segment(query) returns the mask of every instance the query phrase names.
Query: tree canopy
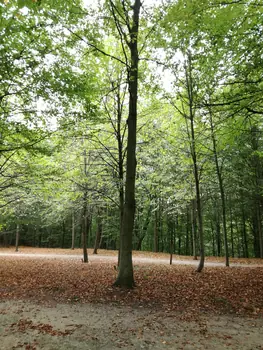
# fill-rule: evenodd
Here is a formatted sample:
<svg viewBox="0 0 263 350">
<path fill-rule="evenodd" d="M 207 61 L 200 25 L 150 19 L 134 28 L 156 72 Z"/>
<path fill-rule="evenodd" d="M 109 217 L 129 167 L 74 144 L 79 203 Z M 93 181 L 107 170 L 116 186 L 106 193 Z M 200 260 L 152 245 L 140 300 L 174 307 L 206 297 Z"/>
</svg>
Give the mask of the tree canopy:
<svg viewBox="0 0 263 350">
<path fill-rule="evenodd" d="M 0 244 L 14 244 L 16 224 L 20 224 L 20 240 L 21 244 L 55 247 L 73 247 L 86 241 L 86 245 L 120 250 L 117 285 L 133 287 L 132 249 L 173 252 L 201 257 L 199 271 L 204 267 L 204 255 L 225 256 L 228 267 L 230 257 L 263 257 L 262 213 L 263 209 L 262 182 L 263 177 L 262 128 L 263 102 L 262 98 L 263 22 L 263 7 L 258 1 L 184 0 L 172 1 L 106 0 L 92 5 L 89 1 L 7 0 L 0 3 L 0 215 Z"/>
</svg>

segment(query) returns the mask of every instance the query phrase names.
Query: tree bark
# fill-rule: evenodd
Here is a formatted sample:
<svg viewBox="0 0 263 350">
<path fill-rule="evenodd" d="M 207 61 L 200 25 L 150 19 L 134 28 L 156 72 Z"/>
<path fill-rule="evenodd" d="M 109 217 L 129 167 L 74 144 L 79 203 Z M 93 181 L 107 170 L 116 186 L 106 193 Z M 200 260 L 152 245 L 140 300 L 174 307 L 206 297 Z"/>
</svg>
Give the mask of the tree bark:
<svg viewBox="0 0 263 350">
<path fill-rule="evenodd" d="M 87 191 L 85 191 L 83 197 L 83 215 L 82 234 L 82 239 L 83 257 L 83 262 L 86 263 L 88 262 L 87 242 L 87 237 L 89 229 L 88 221 L 87 202 Z"/>
<path fill-rule="evenodd" d="M 74 210 L 72 210 L 72 242 L 71 249 L 74 250 L 75 246 L 75 219 Z"/>
<path fill-rule="evenodd" d="M 243 241 L 242 239 L 243 245 L 243 257 L 248 258 L 249 258 L 248 245 L 247 237 L 246 220 L 245 211 L 243 206 L 242 209 L 242 225 Z"/>
<path fill-rule="evenodd" d="M 65 236 L 66 229 L 65 228 L 65 222 L 63 219 L 62 224 L 62 233 L 61 240 L 61 244 L 62 250 L 64 248 Z"/>
<path fill-rule="evenodd" d="M 158 207 L 155 211 L 154 216 L 155 214 L 154 225 L 154 252 L 158 252 L 159 250 L 159 232 L 158 215 Z"/>
<path fill-rule="evenodd" d="M 229 266 L 229 257 L 228 240 L 227 235 L 226 216 L 226 212 L 225 195 L 224 190 L 223 179 L 221 169 L 219 165 L 217 150 L 217 145 L 216 138 L 214 130 L 214 125 L 213 120 L 212 113 L 213 112 L 209 111 L 210 121 L 211 136 L 212 140 L 213 148 L 214 159 L 216 168 L 216 172 L 218 180 L 219 187 L 221 200 L 222 212 L 222 224 L 224 241 L 225 255 L 225 263 L 228 268 Z"/>
<path fill-rule="evenodd" d="M 196 271 L 201 272 L 204 266 L 205 253 L 204 250 L 203 222 L 202 211 L 201 199 L 200 188 L 200 184 L 198 170 L 198 166 L 196 148 L 196 144 L 194 122 L 195 117 L 194 104 L 194 96 L 192 74 L 192 67 L 191 56 L 188 52 L 188 62 L 185 68 L 186 78 L 186 85 L 188 97 L 189 107 L 189 114 L 188 118 L 190 119 L 190 146 L 193 165 L 194 178 L 195 182 L 196 198 L 197 213 L 198 225 L 199 240 L 200 250 L 200 259 L 198 267 Z"/>
<path fill-rule="evenodd" d="M 130 40 L 128 44 L 130 52 L 130 68 L 128 72 L 129 102 L 129 111 L 127 123 L 128 127 L 127 156 L 125 189 L 125 199 L 123 219 L 120 238 L 120 255 L 119 272 L 116 280 L 114 284 L 117 286 L 131 288 L 135 285 L 133 272 L 132 255 L 132 241 L 135 211 L 135 188 L 136 166 L 136 145 L 137 123 L 137 111 L 138 89 L 138 62 L 139 64 L 138 47 L 139 17 L 141 5 L 140 0 L 135 0 L 133 5 L 131 8 L 133 12 L 132 19 L 132 25 L 127 23 L 130 36 Z M 128 12 L 125 13 L 128 17 Z"/>
<path fill-rule="evenodd" d="M 260 162 L 260 159 L 257 153 L 259 149 L 259 138 L 258 140 L 259 131 L 257 126 L 253 126 L 251 129 L 251 139 L 252 149 L 254 153 L 252 159 L 252 166 L 254 169 L 255 176 L 255 180 L 254 199 L 256 216 L 255 217 L 257 223 L 256 226 L 258 236 L 257 239 L 259 246 L 259 255 L 262 260 L 263 257 L 263 237 L 262 232 L 261 211 L 261 207 L 260 209 L 262 197 L 260 193 L 261 193 L 260 179 L 262 178 L 262 166 Z"/>
<path fill-rule="evenodd" d="M 98 209 L 97 216 L 97 225 L 96 236 L 94 248 L 93 254 L 97 254 L 97 250 L 99 249 L 99 245 L 101 240 L 102 234 L 102 222 L 101 213 L 100 209 Z"/>
<path fill-rule="evenodd" d="M 151 205 L 149 205 L 148 210 L 146 216 L 146 218 L 143 225 L 142 232 L 139 236 L 138 241 L 136 246 L 136 250 L 141 250 L 142 246 L 143 239 L 145 238 L 150 221 L 151 211 L 152 210 Z"/>
<path fill-rule="evenodd" d="M 196 260 L 197 260 L 196 243 L 196 201 L 194 198 L 191 203 L 191 216 L 192 234 L 192 251 L 193 259 Z"/>
<path fill-rule="evenodd" d="M 19 224 L 17 224 L 16 229 L 16 238 L 15 247 L 15 251 L 18 252 L 19 242 L 19 232 L 20 228 Z"/>
</svg>

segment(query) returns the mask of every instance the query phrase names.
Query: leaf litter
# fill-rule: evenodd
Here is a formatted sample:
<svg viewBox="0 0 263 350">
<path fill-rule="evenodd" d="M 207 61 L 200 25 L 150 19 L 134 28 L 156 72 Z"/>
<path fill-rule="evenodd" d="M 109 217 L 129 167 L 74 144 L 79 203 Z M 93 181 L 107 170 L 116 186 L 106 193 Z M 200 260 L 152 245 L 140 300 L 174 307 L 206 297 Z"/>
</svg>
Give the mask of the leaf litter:
<svg viewBox="0 0 263 350">
<path fill-rule="evenodd" d="M 75 259 L 60 260 L 52 259 L 25 258 L 21 257 L 0 256 L 0 299 L 28 299 L 53 303 L 110 303 L 122 305 L 146 306 L 167 311 L 178 311 L 182 313 L 211 312 L 217 314 L 229 314 L 263 316 L 263 267 L 236 267 L 232 268 L 218 267 L 206 267 L 202 273 L 196 273 L 193 266 L 147 264 L 139 263 L 135 265 L 134 271 L 136 286 L 133 290 L 124 290 L 112 286 L 117 274 L 116 267 L 112 261 L 98 261 L 87 264 Z"/>
<path fill-rule="evenodd" d="M 88 349 L 108 349 L 209 349 L 213 348 L 248 349 L 262 349 L 262 322 L 263 298 L 262 294 L 263 280 L 263 269 L 259 267 L 238 267 L 233 268 L 215 267 L 208 267 L 199 275 L 192 266 L 151 264 L 138 263 L 134 267 L 136 286 L 133 290 L 123 290 L 112 286 L 118 272 L 112 259 L 97 260 L 87 264 L 82 263 L 80 259 L 33 258 L 2 256 L 0 262 L 0 313 L 5 330 L 1 338 L 0 349 L 23 349 L 27 350 L 52 349 Z"/>
</svg>

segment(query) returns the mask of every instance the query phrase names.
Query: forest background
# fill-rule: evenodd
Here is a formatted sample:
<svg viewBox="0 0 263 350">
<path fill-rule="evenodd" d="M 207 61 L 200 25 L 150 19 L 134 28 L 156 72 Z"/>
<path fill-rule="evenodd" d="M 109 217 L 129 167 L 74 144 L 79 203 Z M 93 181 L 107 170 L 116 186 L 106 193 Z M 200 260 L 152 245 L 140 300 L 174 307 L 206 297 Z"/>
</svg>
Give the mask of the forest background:
<svg viewBox="0 0 263 350">
<path fill-rule="evenodd" d="M 92 5 L 82 1 L 55 1 L 7 0 L 0 3 L 1 18 L 0 31 L 0 242 L 5 245 L 19 244 L 43 247 L 84 248 L 84 261 L 88 259 L 86 247 L 120 250 L 120 269 L 116 284 L 130 286 L 134 284 L 131 250 L 143 250 L 200 256 L 199 272 L 204 266 L 204 255 L 224 256 L 228 266 L 230 257 L 263 257 L 262 214 L 262 178 L 263 174 L 262 151 L 262 113 L 263 7 L 260 1 L 221 1 L 217 0 L 150 2 L 109 0 Z"/>
</svg>

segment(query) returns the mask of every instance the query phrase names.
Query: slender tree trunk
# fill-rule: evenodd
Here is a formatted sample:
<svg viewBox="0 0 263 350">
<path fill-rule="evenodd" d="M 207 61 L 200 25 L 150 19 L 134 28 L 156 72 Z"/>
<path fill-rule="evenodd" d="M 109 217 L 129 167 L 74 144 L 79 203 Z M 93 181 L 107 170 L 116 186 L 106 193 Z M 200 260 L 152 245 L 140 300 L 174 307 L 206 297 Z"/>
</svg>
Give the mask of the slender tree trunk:
<svg viewBox="0 0 263 350">
<path fill-rule="evenodd" d="M 97 250 L 99 249 L 99 245 L 101 240 L 102 234 L 102 222 L 101 213 L 100 209 L 98 209 L 97 216 L 97 227 L 95 243 L 94 248 L 93 254 L 97 254 Z"/>
<path fill-rule="evenodd" d="M 216 256 L 216 252 L 215 243 L 216 239 L 214 229 L 213 222 L 211 219 L 210 225 L 211 225 L 212 241 L 212 252 L 213 256 Z"/>
<path fill-rule="evenodd" d="M 211 136 L 213 145 L 213 151 L 215 164 L 219 187 L 221 200 L 222 210 L 222 220 L 223 226 L 222 224 L 224 241 L 225 257 L 225 263 L 228 268 L 229 266 L 229 259 L 228 240 L 227 236 L 226 215 L 226 209 L 225 198 L 224 187 L 223 183 L 222 172 L 219 164 L 217 150 L 217 144 L 214 129 L 214 125 L 211 111 L 209 111 L 210 119 Z"/>
<path fill-rule="evenodd" d="M 18 252 L 19 242 L 19 232 L 20 228 L 19 224 L 17 224 L 16 229 L 16 236 L 15 247 L 15 251 Z"/>
<path fill-rule="evenodd" d="M 261 211 L 259 206 L 258 205 L 257 212 L 257 216 L 258 232 L 259 244 L 260 258 L 263 259 L 263 239 L 262 232 L 261 215 Z"/>
<path fill-rule="evenodd" d="M 195 142 L 194 127 L 193 118 L 191 118 L 191 124 L 192 144 L 193 160 L 194 168 L 194 172 L 196 191 L 196 200 L 197 208 L 198 226 L 199 237 L 200 251 L 200 260 L 199 265 L 197 269 L 197 272 L 201 272 L 204 266 L 204 262 L 205 256 L 204 247 L 203 226 L 202 209 L 201 202 L 200 187 L 198 171 L 197 160 L 195 146 Z"/>
<path fill-rule="evenodd" d="M 170 247 L 170 265 L 172 265 L 173 253 L 173 243 L 172 236 L 171 234 Z"/>
<path fill-rule="evenodd" d="M 71 249 L 74 250 L 75 246 L 75 219 L 74 210 L 72 210 L 72 242 Z"/>
<path fill-rule="evenodd" d="M 236 216 L 236 223 L 235 227 L 236 225 L 237 239 L 237 248 L 238 258 L 241 258 L 241 250 L 240 239 L 240 235 L 238 234 L 239 230 L 238 225 L 238 218 Z"/>
<path fill-rule="evenodd" d="M 248 246 L 247 237 L 246 220 L 245 214 L 244 207 L 242 207 L 242 224 L 243 228 L 242 226 L 243 236 L 243 255 L 245 258 L 249 258 Z"/>
<path fill-rule="evenodd" d="M 190 144 L 190 147 L 193 164 L 193 169 L 195 185 L 196 199 L 197 216 L 198 222 L 199 244 L 200 248 L 200 259 L 198 267 L 196 271 L 200 272 L 203 270 L 205 258 L 204 244 L 203 223 L 202 210 L 200 188 L 200 184 L 198 170 L 198 165 L 196 149 L 196 143 L 194 123 L 195 117 L 195 107 L 194 102 L 195 98 L 194 94 L 192 74 L 192 64 L 191 55 L 188 51 L 187 63 L 185 66 L 185 73 L 187 93 L 188 97 L 189 111 L 189 115 L 186 115 L 185 117 Z M 190 132 L 188 129 L 188 121 L 190 118 Z"/>
<path fill-rule="evenodd" d="M 186 230 L 185 245 L 185 254 L 186 256 L 189 255 L 189 211 L 187 206 L 186 215 Z"/>
<path fill-rule="evenodd" d="M 235 255 L 234 250 L 234 237 L 233 222 L 233 216 L 232 212 L 231 199 L 230 200 L 230 226 L 231 242 L 231 255 L 233 259 Z"/>
<path fill-rule="evenodd" d="M 83 262 L 86 263 L 88 262 L 87 242 L 87 237 L 89 228 L 88 221 L 87 202 L 87 191 L 85 191 L 83 197 L 83 215 L 82 234 L 82 239 L 83 257 Z"/>
<path fill-rule="evenodd" d="M 216 233 L 217 249 L 217 256 L 220 257 L 221 255 L 221 234 L 219 218 L 217 213 L 215 214 L 216 220 Z"/>
<path fill-rule="evenodd" d="M 191 216 L 192 232 L 193 242 L 192 249 L 193 253 L 192 253 L 194 261 L 195 260 L 197 260 L 196 243 L 196 201 L 194 198 L 191 203 Z"/>
<path fill-rule="evenodd" d="M 142 243 L 144 238 L 145 238 L 150 221 L 151 213 L 151 209 L 152 211 L 151 205 L 149 205 L 145 220 L 142 229 L 142 233 L 140 234 L 139 239 L 137 243 L 136 250 L 141 250 L 142 248 Z"/>
<path fill-rule="evenodd" d="M 139 17 L 141 5 L 141 0 L 135 0 L 133 5 L 131 8 L 133 12 L 132 19 L 132 25 L 128 26 L 130 37 L 129 45 L 131 62 L 128 76 L 129 94 L 129 111 L 127 123 L 128 127 L 127 156 L 126 171 L 125 194 L 125 200 L 122 226 L 120 240 L 120 255 L 119 272 L 116 280 L 114 284 L 117 286 L 132 288 L 135 284 L 134 280 L 132 258 L 132 242 L 135 211 L 135 189 L 136 167 L 136 145 L 137 123 L 137 111 L 138 89 L 138 62 L 139 64 L 138 47 Z M 126 14 L 128 17 L 128 12 Z"/>
<path fill-rule="evenodd" d="M 65 226 L 65 222 L 63 219 L 62 224 L 62 231 L 61 244 L 62 250 L 64 248 L 65 234 L 66 231 Z"/>
<path fill-rule="evenodd" d="M 118 155 L 118 175 L 119 181 L 118 185 L 119 197 L 119 224 L 120 230 L 119 235 L 119 242 L 121 236 L 123 222 L 124 208 L 124 156 L 123 143 L 123 139 L 125 132 L 122 136 L 121 124 L 122 118 L 122 105 L 120 93 L 120 86 L 118 86 L 117 101 L 117 131 Z M 120 247 L 118 247 L 118 266 L 119 266 L 120 260 Z M 119 243 L 118 241 L 118 246 L 120 245 L 120 241 Z"/>
<path fill-rule="evenodd" d="M 39 228 L 38 241 L 38 247 L 41 248 L 42 246 L 42 230 L 43 229 Z"/>
<path fill-rule="evenodd" d="M 158 215 L 158 210 L 157 208 L 155 212 L 154 215 L 155 213 L 154 228 L 154 252 L 158 252 L 159 250 L 159 232 Z"/>
</svg>

